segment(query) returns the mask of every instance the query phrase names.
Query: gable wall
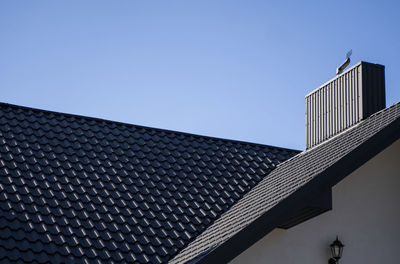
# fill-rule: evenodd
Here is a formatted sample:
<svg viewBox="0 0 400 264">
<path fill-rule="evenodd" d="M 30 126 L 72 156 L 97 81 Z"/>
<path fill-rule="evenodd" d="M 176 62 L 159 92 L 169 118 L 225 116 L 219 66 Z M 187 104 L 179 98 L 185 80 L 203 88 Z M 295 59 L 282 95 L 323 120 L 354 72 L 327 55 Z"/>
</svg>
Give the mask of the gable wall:
<svg viewBox="0 0 400 264">
<path fill-rule="evenodd" d="M 344 179 L 332 188 L 333 202 L 333 210 L 318 216 L 288 230 L 276 229 L 234 259 L 231 263 L 236 264 L 268 263 L 281 264 L 293 263 L 316 264 L 327 263 L 330 256 L 329 246 L 338 234 L 340 240 L 345 244 L 341 264 L 368 264 L 379 263 L 392 264 L 399 263 L 400 253 L 400 139 L 380 153 Z"/>
</svg>

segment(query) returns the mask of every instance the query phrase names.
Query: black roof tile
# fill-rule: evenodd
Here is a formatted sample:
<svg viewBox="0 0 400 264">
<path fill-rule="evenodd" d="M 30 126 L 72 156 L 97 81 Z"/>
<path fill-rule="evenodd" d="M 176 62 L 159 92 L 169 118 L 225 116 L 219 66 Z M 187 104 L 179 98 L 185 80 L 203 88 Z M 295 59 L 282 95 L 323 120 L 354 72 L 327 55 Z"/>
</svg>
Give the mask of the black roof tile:
<svg viewBox="0 0 400 264">
<path fill-rule="evenodd" d="M 73 263 L 110 263 L 114 262 L 165 263 L 191 242 L 279 164 L 295 155 L 297 151 L 256 144 L 214 138 L 126 124 L 98 119 L 45 111 L 0 103 L 0 262 Z"/>
</svg>

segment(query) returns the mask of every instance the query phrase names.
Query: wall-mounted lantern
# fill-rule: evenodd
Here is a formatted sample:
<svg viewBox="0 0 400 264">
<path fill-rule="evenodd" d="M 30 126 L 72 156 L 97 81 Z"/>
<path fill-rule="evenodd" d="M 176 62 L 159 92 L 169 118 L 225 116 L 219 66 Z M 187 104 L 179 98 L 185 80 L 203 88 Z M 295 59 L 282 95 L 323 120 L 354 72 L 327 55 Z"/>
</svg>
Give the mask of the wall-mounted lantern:
<svg viewBox="0 0 400 264">
<path fill-rule="evenodd" d="M 339 259 L 341 258 L 344 245 L 338 238 L 337 236 L 336 239 L 330 246 L 331 250 L 332 258 L 330 258 L 328 263 L 331 264 L 335 264 L 339 263 Z"/>
</svg>

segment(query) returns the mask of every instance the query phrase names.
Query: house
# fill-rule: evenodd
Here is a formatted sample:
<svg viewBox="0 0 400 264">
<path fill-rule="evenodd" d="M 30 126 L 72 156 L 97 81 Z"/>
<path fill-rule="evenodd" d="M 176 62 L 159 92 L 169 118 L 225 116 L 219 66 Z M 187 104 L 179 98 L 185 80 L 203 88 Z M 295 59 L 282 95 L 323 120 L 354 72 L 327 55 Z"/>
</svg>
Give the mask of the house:
<svg viewBox="0 0 400 264">
<path fill-rule="evenodd" d="M 385 109 L 384 66 L 361 62 L 322 86 L 307 96 L 307 149 L 303 152 L 271 146 L 214 138 L 139 126 L 0 103 L 0 263 L 264 263 L 327 263 L 330 257 L 329 246 L 337 236 L 345 245 L 341 263 L 397 263 L 399 258 L 400 214 L 398 209 L 400 180 L 400 102 Z"/>
</svg>

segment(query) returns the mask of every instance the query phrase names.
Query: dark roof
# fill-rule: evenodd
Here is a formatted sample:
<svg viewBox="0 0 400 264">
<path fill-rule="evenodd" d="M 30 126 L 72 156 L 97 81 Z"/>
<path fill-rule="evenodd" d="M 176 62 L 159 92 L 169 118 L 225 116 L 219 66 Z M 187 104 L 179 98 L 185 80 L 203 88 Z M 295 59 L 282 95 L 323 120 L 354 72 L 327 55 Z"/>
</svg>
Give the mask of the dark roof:
<svg viewBox="0 0 400 264">
<path fill-rule="evenodd" d="M 294 212 L 298 212 L 307 207 L 309 202 L 318 199 L 326 193 L 330 194 L 331 187 L 395 141 L 400 138 L 400 102 L 371 116 L 331 139 L 292 158 L 281 164 L 268 175 L 254 188 L 249 192 L 174 258 L 170 263 L 225 263 L 231 260 L 275 228 L 280 226 L 291 217 Z"/>
<path fill-rule="evenodd" d="M 53 263 L 68 262 L 102 262 L 107 263 L 116 262 L 165 263 L 184 248 L 266 176 L 280 163 L 295 155 L 298 151 L 257 144 L 194 135 L 91 118 L 34 109 L 0 103 L 0 262 L 49 262 Z"/>
</svg>

